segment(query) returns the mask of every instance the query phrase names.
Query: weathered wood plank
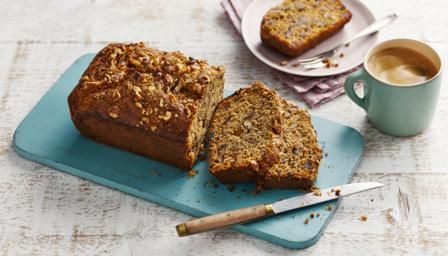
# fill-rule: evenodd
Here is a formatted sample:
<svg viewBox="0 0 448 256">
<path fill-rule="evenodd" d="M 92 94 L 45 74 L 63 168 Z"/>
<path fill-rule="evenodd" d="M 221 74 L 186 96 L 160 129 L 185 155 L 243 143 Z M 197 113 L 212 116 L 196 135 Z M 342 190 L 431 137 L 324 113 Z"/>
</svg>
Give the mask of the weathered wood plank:
<svg viewBox="0 0 448 256">
<path fill-rule="evenodd" d="M 177 239 L 173 226 L 189 218 L 183 214 L 124 194 L 19 158 L 10 147 L 13 132 L 21 120 L 68 66 L 82 54 L 98 50 L 110 41 L 129 41 L 144 40 L 156 47 L 168 50 L 181 50 L 193 56 L 207 58 L 210 63 L 226 65 L 226 87 L 236 89 L 256 79 L 263 80 L 288 98 L 304 106 L 296 95 L 273 78 L 269 69 L 250 54 L 227 20 L 217 1 L 127 1 L 123 0 L 62 1 L 0 1 L 0 31 L 0 123 L 0 255 L 26 254 L 33 255 L 223 255 L 231 254 L 250 255 L 272 254 L 283 255 L 299 253 L 227 229 L 181 239 Z M 314 246 L 300 252 L 304 254 L 331 254 L 358 255 L 360 250 L 367 255 L 390 254 L 442 254 L 447 251 L 448 193 L 447 146 L 448 114 L 448 88 L 443 86 L 435 120 L 426 132 L 411 138 L 393 138 L 380 134 L 367 121 L 363 112 L 344 96 L 317 109 L 313 113 L 354 127 L 362 132 L 366 140 L 365 156 L 355 177 L 355 181 L 375 180 L 386 183 L 387 187 L 344 199 L 333 220 L 319 242 Z M 397 11 L 401 19 L 381 34 L 382 38 L 405 36 L 427 40 L 443 54 L 445 62 L 448 55 L 448 38 L 444 32 L 448 25 L 447 2 L 442 0 L 427 1 L 419 0 L 365 1 L 378 17 Z M 368 222 L 358 221 L 360 214 L 368 214 Z"/>
</svg>

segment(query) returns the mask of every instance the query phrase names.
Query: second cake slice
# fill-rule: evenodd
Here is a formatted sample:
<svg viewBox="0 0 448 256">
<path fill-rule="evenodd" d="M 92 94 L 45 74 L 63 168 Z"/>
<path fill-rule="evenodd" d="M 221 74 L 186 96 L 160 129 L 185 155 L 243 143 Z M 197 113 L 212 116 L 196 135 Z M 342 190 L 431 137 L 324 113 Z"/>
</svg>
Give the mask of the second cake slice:
<svg viewBox="0 0 448 256">
<path fill-rule="evenodd" d="M 299 108 L 293 104 L 282 99 L 283 116 L 283 129 L 280 147 L 279 162 L 271 167 L 257 180 L 257 186 L 266 189 L 273 189 L 277 188 L 286 189 L 299 189 L 310 190 L 314 183 L 317 177 L 320 161 L 322 157 L 322 152 L 317 140 L 317 136 L 311 122 L 311 117 L 307 111 Z"/>
<path fill-rule="evenodd" d="M 220 102 L 211 121 L 210 129 L 209 158 L 209 171 L 223 183 L 256 182 L 258 189 L 302 189 L 309 190 L 315 182 L 317 175 L 322 153 L 317 141 L 317 137 L 311 122 L 310 116 L 308 112 L 284 100 L 273 91 L 260 82 L 256 82 L 248 87 L 240 90 L 233 95 Z"/>
</svg>

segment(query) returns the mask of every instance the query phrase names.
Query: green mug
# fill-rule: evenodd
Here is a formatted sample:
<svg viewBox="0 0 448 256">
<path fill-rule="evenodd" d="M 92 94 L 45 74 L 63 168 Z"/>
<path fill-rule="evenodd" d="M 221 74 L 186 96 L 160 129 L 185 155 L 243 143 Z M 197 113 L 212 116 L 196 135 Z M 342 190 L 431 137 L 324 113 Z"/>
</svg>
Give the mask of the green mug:
<svg viewBox="0 0 448 256">
<path fill-rule="evenodd" d="M 420 133 L 428 127 L 434 115 L 441 86 L 442 62 L 440 57 L 435 50 L 428 45 L 420 41 L 411 39 L 392 39 L 381 43 L 370 49 L 365 56 L 363 68 L 349 76 L 345 82 L 345 91 L 351 100 L 366 111 L 368 118 L 375 128 L 384 133 L 395 136 L 410 136 Z M 401 47 L 410 49 L 421 54 L 426 57 L 434 64 L 438 71 L 432 78 L 426 81 L 416 84 L 401 86 L 382 81 L 369 71 L 367 62 L 372 55 L 382 50 L 395 47 Z M 354 90 L 354 84 L 358 81 L 362 81 L 364 88 L 364 95 L 361 99 Z"/>
</svg>

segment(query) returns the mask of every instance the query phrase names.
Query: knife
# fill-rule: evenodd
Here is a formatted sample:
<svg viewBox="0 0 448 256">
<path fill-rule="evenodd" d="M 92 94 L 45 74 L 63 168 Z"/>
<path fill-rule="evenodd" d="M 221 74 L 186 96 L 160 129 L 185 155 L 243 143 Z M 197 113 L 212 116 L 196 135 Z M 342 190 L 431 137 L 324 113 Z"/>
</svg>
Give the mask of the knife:
<svg viewBox="0 0 448 256">
<path fill-rule="evenodd" d="M 190 220 L 176 226 L 177 235 L 181 237 L 195 234 L 232 225 L 249 222 L 254 220 L 273 215 L 329 201 L 342 197 L 368 190 L 374 189 L 384 186 L 384 184 L 376 182 L 362 182 L 360 183 L 355 183 L 342 185 L 328 188 L 298 196 L 293 197 L 275 202 L 271 204 L 262 204 L 215 214 L 200 218 Z"/>
</svg>

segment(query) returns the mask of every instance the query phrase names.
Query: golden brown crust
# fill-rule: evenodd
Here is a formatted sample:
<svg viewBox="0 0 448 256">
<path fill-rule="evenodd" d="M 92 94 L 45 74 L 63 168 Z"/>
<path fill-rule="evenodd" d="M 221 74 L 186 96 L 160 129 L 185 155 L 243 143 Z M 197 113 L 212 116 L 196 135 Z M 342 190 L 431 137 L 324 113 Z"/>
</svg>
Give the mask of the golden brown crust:
<svg viewBox="0 0 448 256">
<path fill-rule="evenodd" d="M 261 24 L 260 35 L 263 43 L 287 55 L 295 57 L 314 47 L 321 42 L 340 31 L 350 20 L 352 16 L 351 12 L 338 0 L 321 0 L 317 1 L 311 0 L 286 0 L 281 4 L 269 10 L 264 16 Z"/>
<path fill-rule="evenodd" d="M 70 95 L 68 99 L 72 119 L 81 133 L 101 142 L 173 164 L 185 169 L 191 168 L 197 156 L 213 111 L 218 101 L 222 98 L 224 69 L 220 66 L 209 66 L 206 61 L 192 59 L 179 52 L 164 52 L 146 47 L 143 43 L 127 44 L 114 43 L 108 45 L 97 54 Z M 170 149 L 163 153 L 159 144 L 152 144 L 152 142 L 163 142 L 163 148 Z M 126 133 L 124 134 L 111 134 L 111 129 Z M 94 122 L 99 122 L 104 125 L 91 126 Z"/>
</svg>

